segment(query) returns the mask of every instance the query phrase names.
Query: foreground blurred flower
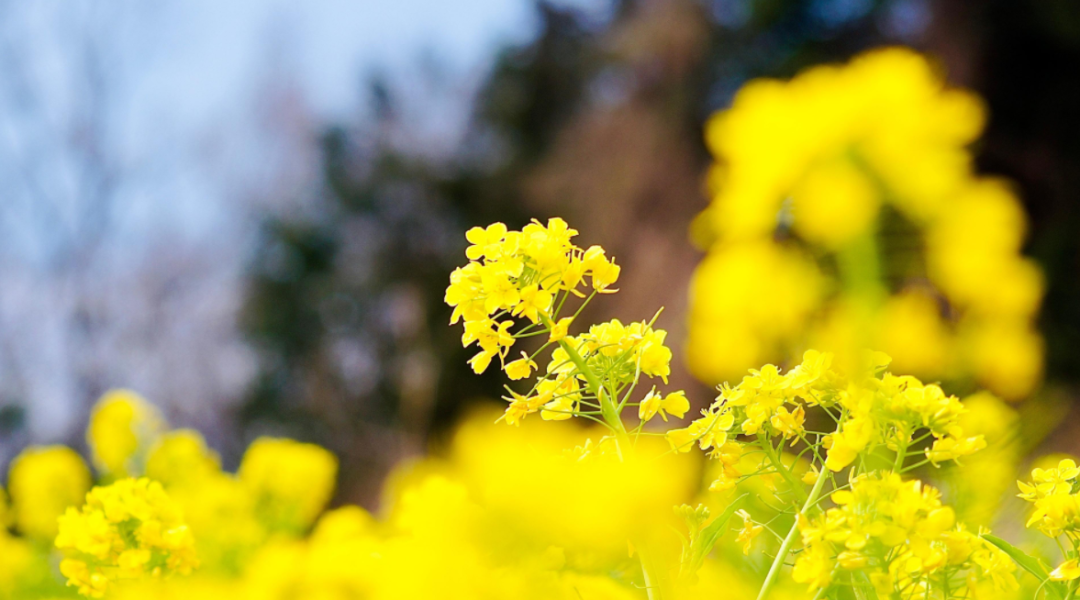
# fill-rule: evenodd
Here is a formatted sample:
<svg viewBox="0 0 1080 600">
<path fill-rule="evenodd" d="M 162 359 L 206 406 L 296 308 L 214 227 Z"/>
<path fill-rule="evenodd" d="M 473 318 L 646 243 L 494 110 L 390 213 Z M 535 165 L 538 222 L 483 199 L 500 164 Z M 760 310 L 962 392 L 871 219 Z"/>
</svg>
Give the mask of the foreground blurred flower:
<svg viewBox="0 0 1080 600">
<path fill-rule="evenodd" d="M 30 447 L 22 451 L 11 464 L 9 475 L 9 488 L 16 527 L 26 536 L 39 540 L 50 540 L 57 535 L 57 519 L 68 507 L 79 505 L 90 486 L 90 472 L 82 458 L 71 449 L 63 446 Z"/>
<path fill-rule="evenodd" d="M 159 483 L 144 479 L 122 479 L 108 486 L 95 488 L 87 494 L 86 503 L 81 509 L 70 508 L 59 518 L 59 531 L 54 544 L 67 555 L 59 567 L 70 585 L 76 586 L 81 594 L 101 598 L 115 582 L 146 577 L 163 577 L 174 573 L 189 574 L 197 565 L 192 535 L 183 520 L 180 509 L 165 493 Z"/>
</svg>

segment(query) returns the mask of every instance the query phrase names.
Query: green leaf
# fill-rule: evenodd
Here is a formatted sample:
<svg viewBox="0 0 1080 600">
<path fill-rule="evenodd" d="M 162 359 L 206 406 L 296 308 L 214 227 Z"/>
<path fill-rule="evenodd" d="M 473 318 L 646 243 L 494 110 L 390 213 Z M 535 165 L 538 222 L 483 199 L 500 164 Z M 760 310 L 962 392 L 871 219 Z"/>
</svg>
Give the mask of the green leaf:
<svg viewBox="0 0 1080 600">
<path fill-rule="evenodd" d="M 861 571 L 855 571 L 852 575 L 853 591 L 857 600 L 879 600 L 879 597 L 874 586 L 865 572 Z"/>
<path fill-rule="evenodd" d="M 749 494 L 743 494 L 734 500 L 717 518 L 707 525 L 692 539 L 689 564 L 684 564 L 683 575 L 689 576 L 697 573 L 705 559 L 726 530 L 728 522 L 742 504 L 744 500 Z"/>
<path fill-rule="evenodd" d="M 981 537 L 987 541 L 1002 550 L 1020 566 L 1039 580 L 1050 595 L 1059 600 L 1063 600 L 1066 596 L 1066 589 L 1061 583 L 1049 581 L 1049 573 L 1040 561 L 1017 548 L 1008 542 L 996 536 L 986 534 Z"/>
<path fill-rule="evenodd" d="M 726 529 L 726 525 L 730 519 L 741 506 L 743 501 L 749 494 L 744 493 L 733 501 L 725 510 L 721 515 L 701 530 L 702 547 L 703 553 L 706 555 L 711 551 L 716 542 Z"/>
</svg>

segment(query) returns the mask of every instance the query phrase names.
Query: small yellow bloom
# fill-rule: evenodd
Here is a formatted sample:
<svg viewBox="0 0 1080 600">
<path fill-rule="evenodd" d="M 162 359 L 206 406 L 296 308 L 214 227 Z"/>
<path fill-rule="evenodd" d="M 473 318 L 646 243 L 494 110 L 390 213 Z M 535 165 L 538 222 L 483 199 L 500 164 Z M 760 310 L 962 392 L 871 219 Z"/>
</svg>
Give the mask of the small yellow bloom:
<svg viewBox="0 0 1080 600">
<path fill-rule="evenodd" d="M 742 545 L 742 551 L 744 555 L 749 555 L 754 539 L 764 531 L 764 527 L 753 522 L 749 514 L 744 510 L 740 510 L 735 513 L 743 519 L 743 527 L 740 531 L 735 542 Z"/>
<path fill-rule="evenodd" d="M 555 343 L 565 338 L 568 334 L 569 327 L 573 320 L 573 317 L 566 317 L 561 319 L 551 327 L 551 330 L 549 338 L 549 343 Z"/>
<path fill-rule="evenodd" d="M 466 256 L 473 261 L 485 256 L 493 257 L 497 255 L 497 250 L 499 245 L 503 240 L 507 233 L 507 227 L 501 223 L 493 223 L 486 228 L 474 227 L 466 232 L 466 239 L 473 244 L 466 249 Z"/>
<path fill-rule="evenodd" d="M 1070 559 L 1060 565 L 1050 573 L 1050 579 L 1056 581 L 1071 581 L 1080 578 L 1080 561 L 1077 559 Z"/>
<path fill-rule="evenodd" d="M 507 377 L 512 380 L 518 380 L 528 378 L 537 367 L 536 363 L 530 359 L 526 353 L 522 351 L 522 358 L 507 363 L 504 367 Z"/>
<path fill-rule="evenodd" d="M 692 449 L 697 437 L 690 427 L 670 430 L 664 435 L 674 451 L 681 452 L 688 452 Z"/>
<path fill-rule="evenodd" d="M 661 404 L 661 398 L 654 388 L 639 402 L 638 418 L 643 422 L 648 422 L 659 411 Z"/>
<path fill-rule="evenodd" d="M 673 415 L 678 418 L 683 418 L 690 407 L 689 401 L 686 397 L 684 392 L 680 390 L 666 395 L 662 401 L 660 408 L 661 415 L 666 422 L 665 412 Z"/>
<path fill-rule="evenodd" d="M 496 352 L 490 352 L 486 350 L 483 350 L 475 355 L 468 361 L 475 374 L 483 374 L 489 366 L 493 358 L 496 356 Z"/>
</svg>

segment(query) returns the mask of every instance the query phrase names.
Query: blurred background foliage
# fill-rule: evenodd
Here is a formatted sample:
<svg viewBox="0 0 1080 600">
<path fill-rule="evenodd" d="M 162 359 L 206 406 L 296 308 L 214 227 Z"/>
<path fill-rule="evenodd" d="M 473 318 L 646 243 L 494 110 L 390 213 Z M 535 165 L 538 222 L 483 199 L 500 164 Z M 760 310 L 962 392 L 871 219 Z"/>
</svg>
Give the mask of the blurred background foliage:
<svg viewBox="0 0 1080 600">
<path fill-rule="evenodd" d="M 986 99 L 990 123 L 975 149 L 979 171 L 1015 180 L 1031 222 L 1026 252 L 1043 266 L 1048 284 L 1039 324 L 1047 343 L 1046 377 L 1056 394 L 1071 396 L 1080 374 L 1080 123 L 1080 7 L 1068 0 L 808 0 L 622 0 L 589 10 L 572 3 L 536 2 L 538 30 L 531 41 L 503 46 L 473 96 L 461 138 L 444 151 L 433 151 L 414 135 L 408 91 L 378 73 L 365 80 L 364 116 L 326 124 L 295 117 L 286 77 L 271 69 L 264 95 L 270 121 L 289 121 L 311 145 L 311 154 L 287 154 L 273 165 L 309 165 L 300 185 L 278 185 L 279 167 L 262 188 L 242 192 L 280 198 L 247 215 L 258 224 L 243 269 L 235 322 L 252 354 L 250 375 L 220 401 L 193 412 L 172 409 L 171 421 L 199 425 L 233 465 L 247 441 L 267 432 L 323 444 L 341 457 L 341 498 L 373 504 L 378 482 L 398 459 L 424 451 L 474 400 L 499 396 L 499 372 L 478 378 L 470 372 L 442 297 L 450 270 L 463 261 L 464 229 L 498 220 L 518 228 L 532 217 L 564 216 L 589 244 L 602 244 L 623 266 L 622 290 L 587 320 L 640 315 L 665 305 L 660 321 L 674 349 L 684 344 L 688 281 L 700 256 L 689 241 L 690 222 L 707 204 L 703 178 L 710 161 L 702 130 L 710 114 L 729 105 L 735 90 L 753 77 L 789 77 L 806 66 L 847 59 L 865 49 L 892 44 L 907 44 L 940 60 L 951 84 L 970 88 Z M 0 425 L 12 448 L 25 440 L 25 397 L 11 393 L 0 414 Z M 713 396 L 679 364 L 674 365 L 673 387 L 684 387 L 698 406 Z M 106 386 L 139 382 L 93 381 L 75 390 L 84 409 Z"/>
</svg>

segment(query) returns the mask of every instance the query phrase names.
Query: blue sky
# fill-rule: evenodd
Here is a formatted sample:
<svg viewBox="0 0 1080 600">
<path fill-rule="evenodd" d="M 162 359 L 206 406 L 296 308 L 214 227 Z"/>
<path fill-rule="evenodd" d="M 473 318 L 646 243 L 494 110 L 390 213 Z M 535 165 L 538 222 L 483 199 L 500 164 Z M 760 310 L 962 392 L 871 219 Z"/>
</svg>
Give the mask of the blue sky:
<svg viewBox="0 0 1080 600">
<path fill-rule="evenodd" d="M 453 73 L 467 75 L 485 69 L 493 51 L 500 43 L 526 41 L 536 28 L 532 5 L 524 0 L 476 0 L 452 2 L 441 0 L 309 0 L 186 0 L 159 12 L 153 19 L 161 29 L 160 46 L 157 50 L 157 76 L 147 79 L 145 92 L 151 101 L 179 100 L 182 104 L 172 106 L 179 116 L 199 118 L 225 107 L 241 95 L 248 76 L 271 51 L 270 46 L 281 43 L 287 50 L 284 59 L 307 93 L 314 109 L 323 117 L 335 118 L 344 116 L 357 105 L 361 76 L 377 66 L 391 71 L 413 69 L 422 53 L 430 54 Z"/>
</svg>

